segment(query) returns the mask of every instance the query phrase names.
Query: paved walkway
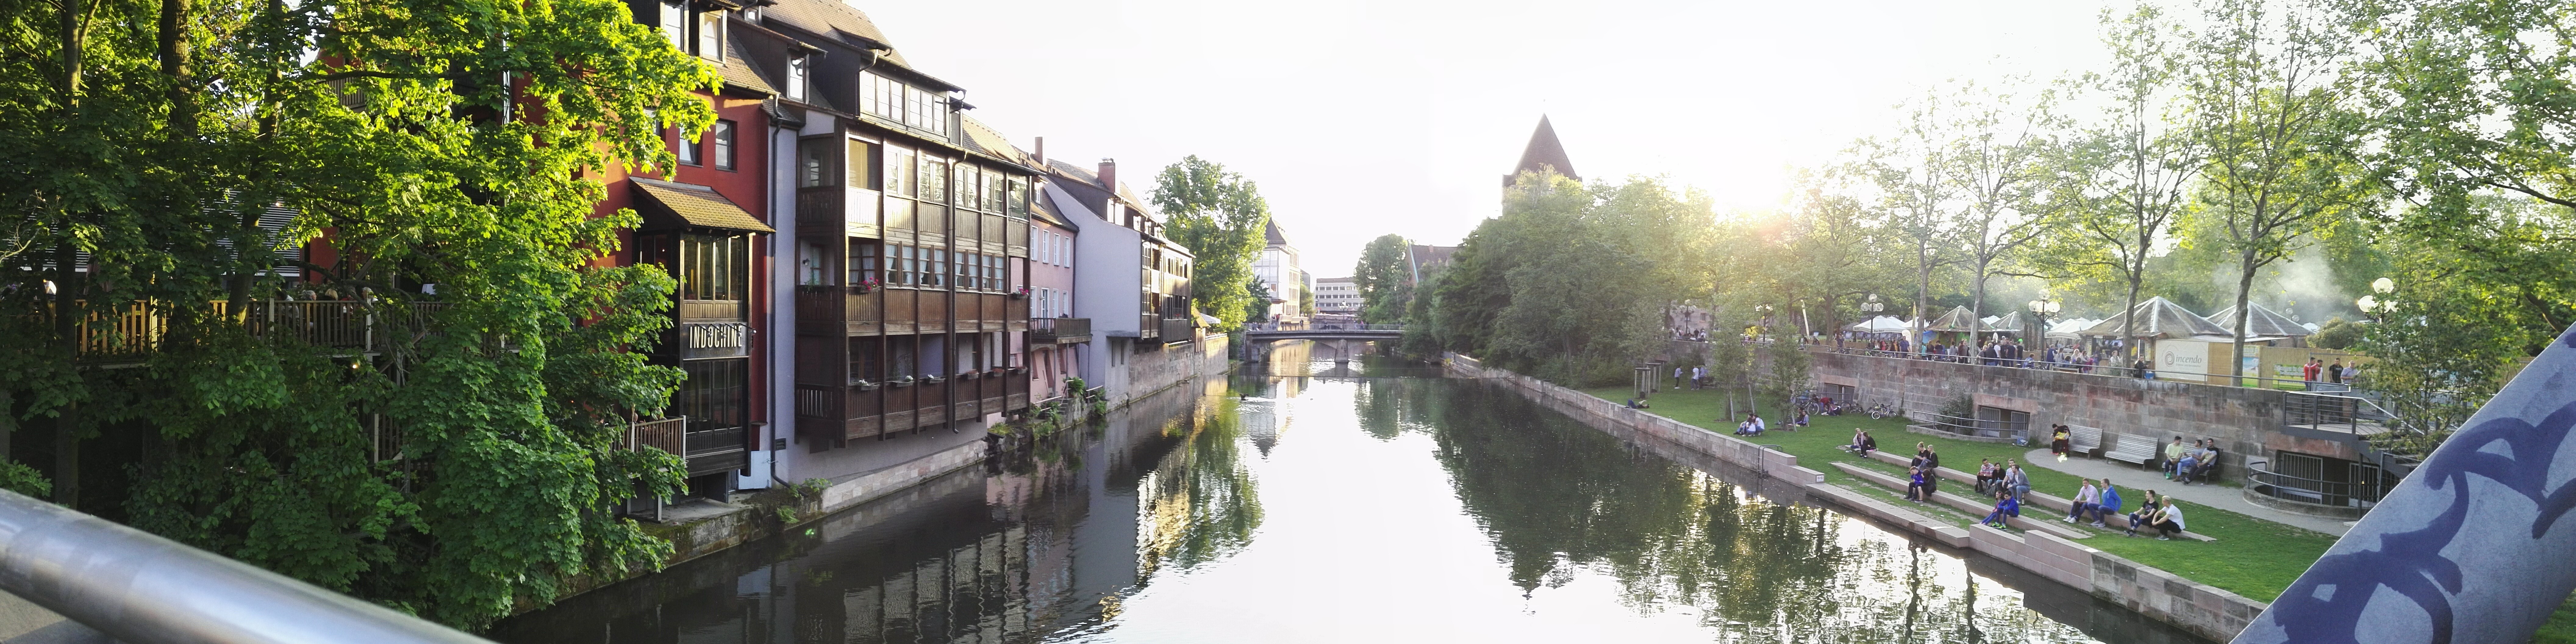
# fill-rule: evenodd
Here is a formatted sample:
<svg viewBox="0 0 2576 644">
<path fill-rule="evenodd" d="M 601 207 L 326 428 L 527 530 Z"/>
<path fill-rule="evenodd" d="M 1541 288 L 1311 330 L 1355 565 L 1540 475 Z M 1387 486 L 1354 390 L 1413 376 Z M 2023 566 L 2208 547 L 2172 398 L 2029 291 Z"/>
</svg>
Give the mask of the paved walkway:
<svg viewBox="0 0 2576 644">
<path fill-rule="evenodd" d="M 2084 478 L 2109 479 L 2123 490 L 2124 501 L 2133 506 L 2139 489 L 2151 489 L 2162 495 L 2174 496 L 2191 504 L 2219 508 L 2258 518 L 2341 536 L 2351 526 L 2344 520 L 2313 516 L 2283 511 L 2257 505 L 2244 499 L 2241 488 L 2222 485 L 2183 485 L 2165 480 L 2160 473 L 2117 461 L 2073 457 L 2061 464 L 2046 448 L 2032 450 L 2025 457 L 2025 463 Z M 2072 496 L 2072 490 L 2039 490 L 2053 494 Z"/>
</svg>

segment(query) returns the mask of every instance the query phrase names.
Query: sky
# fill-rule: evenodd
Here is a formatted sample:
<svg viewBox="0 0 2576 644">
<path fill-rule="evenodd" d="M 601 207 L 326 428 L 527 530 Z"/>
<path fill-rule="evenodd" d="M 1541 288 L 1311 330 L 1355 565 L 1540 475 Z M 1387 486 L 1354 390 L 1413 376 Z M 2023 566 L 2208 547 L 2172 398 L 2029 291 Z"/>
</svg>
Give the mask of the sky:
<svg viewBox="0 0 2576 644">
<path fill-rule="evenodd" d="M 1900 104 L 1954 79 L 1989 79 L 2017 73 L 2046 78 L 2101 66 L 2098 13 L 2126 0 L 1750 2 L 1659 2 L 1642 0 L 1441 2 L 1316 0 L 1297 2 L 1166 0 L 907 2 L 849 1 L 869 15 L 916 68 L 966 88 L 971 113 L 1028 150 L 1043 136 L 1048 157 L 1086 164 L 1115 157 L 1126 184 L 1149 191 L 1153 172 L 1190 154 L 1216 162 L 1256 182 L 1308 271 L 1317 278 L 1347 276 L 1365 242 L 1390 232 L 1431 244 L 1456 244 L 1481 220 L 1498 214 L 1502 185 L 1542 114 L 1549 116 L 1578 173 L 1588 180 L 1649 176 L 1705 191 L 1724 209 L 1763 209 L 1781 204 L 1792 168 L 1826 163 L 1858 138 L 1891 130 Z"/>
</svg>

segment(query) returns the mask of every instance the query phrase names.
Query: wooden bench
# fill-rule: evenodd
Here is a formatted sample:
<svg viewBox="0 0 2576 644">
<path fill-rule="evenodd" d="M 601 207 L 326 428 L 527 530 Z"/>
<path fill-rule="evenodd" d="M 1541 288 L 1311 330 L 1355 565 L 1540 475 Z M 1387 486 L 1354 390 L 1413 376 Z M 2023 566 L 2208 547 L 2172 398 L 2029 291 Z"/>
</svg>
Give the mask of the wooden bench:
<svg viewBox="0 0 2576 644">
<path fill-rule="evenodd" d="M 2158 447 L 2152 437 L 2124 434 L 2118 434 L 2114 445 L 2103 454 L 2105 458 L 2136 464 L 2145 467 L 2151 465 L 2159 458 Z"/>
<path fill-rule="evenodd" d="M 2089 427 L 2069 425 L 2070 441 L 2070 449 L 2072 453 L 2089 457 L 2102 447 L 2104 435 L 2101 429 Z"/>
</svg>

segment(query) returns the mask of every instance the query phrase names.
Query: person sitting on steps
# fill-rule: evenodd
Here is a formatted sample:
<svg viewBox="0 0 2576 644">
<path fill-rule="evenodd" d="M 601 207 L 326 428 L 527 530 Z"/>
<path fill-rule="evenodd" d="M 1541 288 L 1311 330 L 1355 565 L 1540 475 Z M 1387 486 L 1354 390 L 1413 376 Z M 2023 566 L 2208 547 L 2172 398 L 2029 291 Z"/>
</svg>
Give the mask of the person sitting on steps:
<svg viewBox="0 0 2576 644">
<path fill-rule="evenodd" d="M 1875 440 L 1864 430 L 1856 429 L 1851 445 L 1844 446 L 1844 450 L 1866 458 L 1870 452 L 1876 450 Z"/>
<path fill-rule="evenodd" d="M 2106 521 L 2106 514 L 2119 513 L 2122 504 L 2122 500 L 2116 487 L 2105 478 L 2102 482 L 2100 495 L 2094 510 L 2093 520 L 2089 525 L 2099 528 L 2107 528 Z"/>
<path fill-rule="evenodd" d="M 2006 527 L 2008 517 L 2019 517 L 2019 501 L 2012 495 L 2003 491 L 1999 491 L 1994 495 L 1997 499 L 1993 512 L 1983 519 L 1981 523 L 1988 526 L 2000 529 Z"/>
<path fill-rule="evenodd" d="M 2168 499 L 2164 505 L 2159 509 L 2159 515 L 2151 524 L 2159 533 L 2157 540 L 2170 540 L 2173 536 L 2178 535 L 2185 531 L 2182 507 L 2178 501 Z"/>
<path fill-rule="evenodd" d="M 1924 502 L 1930 495 L 1928 488 L 1924 469 L 1920 467 L 1911 467 L 1909 471 L 1909 480 L 1906 492 L 1906 499 L 1913 502 L 1920 503 Z"/>
<path fill-rule="evenodd" d="M 2081 479 L 2081 485 L 2078 491 L 2070 501 L 2070 512 L 2063 520 L 2067 523 L 2075 523 L 2088 511 L 2099 512 L 2099 490 L 2094 485 L 2092 479 Z"/>
<path fill-rule="evenodd" d="M 2143 493 L 2142 502 L 2137 511 L 2128 514 L 2128 527 L 2123 536 L 2136 537 L 2137 528 L 2148 525 L 2148 520 L 2156 516 L 2162 505 L 2162 499 L 2152 490 L 2148 490 Z"/>
</svg>

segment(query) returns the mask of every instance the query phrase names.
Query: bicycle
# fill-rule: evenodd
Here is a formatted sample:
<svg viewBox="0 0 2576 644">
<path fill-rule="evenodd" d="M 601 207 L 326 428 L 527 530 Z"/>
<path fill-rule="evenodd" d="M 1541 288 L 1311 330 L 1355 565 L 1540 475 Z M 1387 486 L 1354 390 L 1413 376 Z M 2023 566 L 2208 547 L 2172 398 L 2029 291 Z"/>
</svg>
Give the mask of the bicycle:
<svg viewBox="0 0 2576 644">
<path fill-rule="evenodd" d="M 1869 416 L 1873 419 L 1882 419 L 1900 414 L 1902 411 L 1885 403 L 1872 404 L 1868 409 Z"/>
</svg>

